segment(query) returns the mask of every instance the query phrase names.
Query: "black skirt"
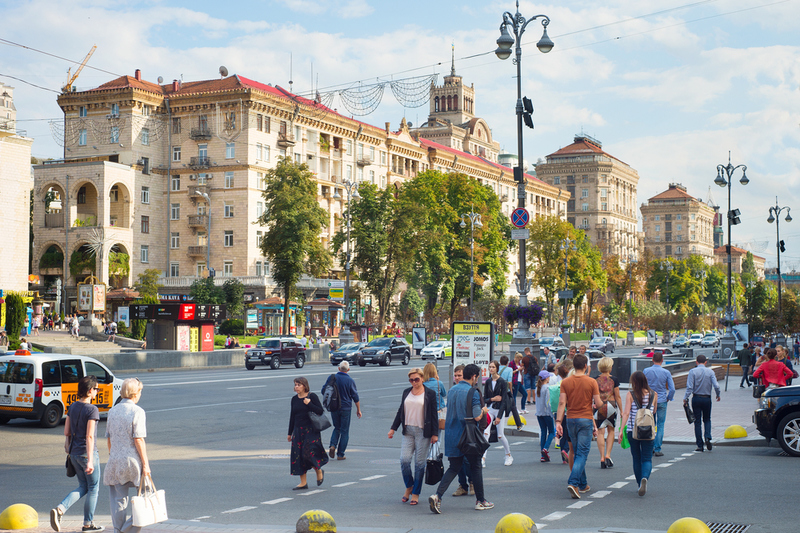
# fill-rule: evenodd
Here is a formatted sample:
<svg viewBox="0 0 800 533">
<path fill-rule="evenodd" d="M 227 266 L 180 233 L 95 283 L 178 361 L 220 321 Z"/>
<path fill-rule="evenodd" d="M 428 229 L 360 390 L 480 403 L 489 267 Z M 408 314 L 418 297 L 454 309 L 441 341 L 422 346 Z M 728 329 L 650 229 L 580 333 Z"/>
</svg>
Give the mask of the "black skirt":
<svg viewBox="0 0 800 533">
<path fill-rule="evenodd" d="M 309 427 L 295 427 L 292 438 L 290 457 L 290 471 L 291 475 L 299 475 L 304 474 L 312 468 L 319 469 L 329 461 L 328 456 L 322 444 L 320 433 Z"/>
</svg>

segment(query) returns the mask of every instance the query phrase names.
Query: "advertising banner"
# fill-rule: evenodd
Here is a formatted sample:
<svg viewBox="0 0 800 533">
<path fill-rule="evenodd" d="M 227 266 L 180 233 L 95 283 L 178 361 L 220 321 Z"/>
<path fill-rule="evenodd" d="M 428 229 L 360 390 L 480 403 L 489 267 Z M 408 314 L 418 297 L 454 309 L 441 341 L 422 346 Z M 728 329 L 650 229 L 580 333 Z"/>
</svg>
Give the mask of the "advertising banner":
<svg viewBox="0 0 800 533">
<path fill-rule="evenodd" d="M 259 326 L 258 314 L 258 310 L 254 309 L 248 309 L 246 312 L 246 329 L 255 329 Z"/>
<path fill-rule="evenodd" d="M 481 375 L 484 379 L 488 377 L 488 367 L 494 348 L 494 324 L 490 322 L 454 322 L 452 332 L 452 352 L 453 366 L 475 364 L 481 368 Z"/>
<path fill-rule="evenodd" d="M 414 327 L 412 331 L 412 346 L 414 350 L 420 350 L 424 348 L 427 343 L 426 332 L 426 328 L 422 327 Z"/>
<path fill-rule="evenodd" d="M 78 285 L 78 311 L 91 311 L 92 299 L 92 285 Z"/>
<path fill-rule="evenodd" d="M 180 324 L 176 327 L 177 333 L 177 350 L 182 351 L 190 351 L 190 325 Z"/>
<path fill-rule="evenodd" d="M 118 308 L 118 323 L 125 323 L 126 327 L 130 328 L 130 321 L 129 306 L 122 306 Z"/>
<path fill-rule="evenodd" d="M 106 289 L 105 285 L 92 285 L 93 297 L 93 311 L 104 312 L 106 307 Z"/>
</svg>

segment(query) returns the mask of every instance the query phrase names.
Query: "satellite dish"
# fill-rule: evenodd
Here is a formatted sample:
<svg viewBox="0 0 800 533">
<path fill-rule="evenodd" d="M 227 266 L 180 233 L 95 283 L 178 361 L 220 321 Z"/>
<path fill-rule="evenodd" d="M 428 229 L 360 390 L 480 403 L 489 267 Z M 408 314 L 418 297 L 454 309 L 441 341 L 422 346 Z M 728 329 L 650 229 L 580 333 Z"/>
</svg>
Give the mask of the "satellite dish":
<svg viewBox="0 0 800 533">
<path fill-rule="evenodd" d="M 164 83 L 163 82 L 163 78 L 164 77 L 160 76 L 157 78 L 157 82 L 160 84 Z"/>
<path fill-rule="evenodd" d="M 220 66 L 219 71 L 220 74 L 222 78 L 223 78 L 228 76 L 228 69 L 224 66 Z"/>
</svg>

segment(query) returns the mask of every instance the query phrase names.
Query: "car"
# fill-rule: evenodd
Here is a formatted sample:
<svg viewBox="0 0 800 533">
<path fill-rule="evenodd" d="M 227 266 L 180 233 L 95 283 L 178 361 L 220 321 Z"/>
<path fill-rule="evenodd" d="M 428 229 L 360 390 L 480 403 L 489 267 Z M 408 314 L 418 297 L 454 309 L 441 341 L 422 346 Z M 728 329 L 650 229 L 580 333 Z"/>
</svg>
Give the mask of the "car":
<svg viewBox="0 0 800 533">
<path fill-rule="evenodd" d="M 26 350 L 18 350 L 12 355 L 0 355 L 0 425 L 8 423 L 10 419 L 19 418 L 39 421 L 42 427 L 51 428 L 56 427 L 64 417 L 69 406 L 77 399 L 78 381 L 84 376 L 93 375 L 97 378 L 99 392 L 91 402 L 96 405 L 101 414 L 106 414 L 110 408 L 119 401 L 122 380 L 118 378 L 101 362 L 91 357 L 60 353 L 33 354 Z"/>
<path fill-rule="evenodd" d="M 561 337 L 555 336 L 557 337 L 541 337 L 538 342 L 541 351 L 545 347 L 551 347 L 549 348 L 558 347 L 564 347 L 565 345 Z"/>
<path fill-rule="evenodd" d="M 689 346 L 693 346 L 700 345 L 701 342 L 704 337 L 704 335 L 703 334 L 695 333 L 696 334 L 691 334 L 689 338 Z"/>
<path fill-rule="evenodd" d="M 711 333 L 704 336 L 700 343 L 700 347 L 719 347 L 720 341 L 716 334 Z"/>
<path fill-rule="evenodd" d="M 399 359 L 404 366 L 409 363 L 411 355 L 411 346 L 403 338 L 386 336 L 384 337 L 376 338 L 371 341 L 365 346 L 361 348 L 357 356 L 358 365 L 363 367 L 368 363 L 384 366 L 390 365 L 393 359 Z"/>
<path fill-rule="evenodd" d="M 768 444 L 772 439 L 776 439 L 784 451 L 791 456 L 800 457 L 800 384 L 791 386 L 781 387 L 766 390 L 762 395 L 759 401 L 759 408 L 754 412 L 753 419 L 759 433 L 766 438 Z"/>
<path fill-rule="evenodd" d="M 672 344 L 672 348 L 675 349 L 681 348 L 685 348 L 689 347 L 689 338 L 684 335 L 680 335 L 676 337 Z"/>
<path fill-rule="evenodd" d="M 255 347 L 248 349 L 245 353 L 245 369 L 252 370 L 258 365 L 268 366 L 272 369 L 279 369 L 282 364 L 293 364 L 297 368 L 303 368 L 306 358 L 306 353 L 301 340 L 294 337 L 275 337 L 271 338 L 259 339 Z"/>
<path fill-rule="evenodd" d="M 754 335 L 756 336 L 751 337 L 750 344 L 754 346 L 761 347 L 763 348 L 765 346 L 765 342 L 764 337 L 759 335 Z"/>
<path fill-rule="evenodd" d="M 451 355 L 452 351 L 452 345 L 450 341 L 442 340 L 437 340 L 430 343 L 422 349 L 420 355 L 423 360 L 431 357 L 435 359 L 443 359 L 446 357 Z"/>
<path fill-rule="evenodd" d="M 615 343 L 612 337 L 604 336 L 596 337 L 591 340 L 588 346 L 589 349 L 594 349 L 599 350 L 604 353 L 610 352 L 614 354 L 615 348 Z"/>
<path fill-rule="evenodd" d="M 366 343 L 360 342 L 355 342 L 351 343 L 346 343 L 330 354 L 330 361 L 332 365 L 337 366 L 344 360 L 351 364 L 357 364 L 357 355 L 360 349 L 366 345 Z"/>
<path fill-rule="evenodd" d="M 599 359 L 604 358 L 606 354 L 603 351 L 595 349 L 586 349 L 588 350 L 584 353 L 591 359 Z"/>
<path fill-rule="evenodd" d="M 671 349 L 658 346 L 646 346 L 641 350 L 640 356 L 652 357 L 651 353 L 653 354 L 657 353 L 661 353 L 663 356 L 667 356 L 673 353 Z"/>
</svg>

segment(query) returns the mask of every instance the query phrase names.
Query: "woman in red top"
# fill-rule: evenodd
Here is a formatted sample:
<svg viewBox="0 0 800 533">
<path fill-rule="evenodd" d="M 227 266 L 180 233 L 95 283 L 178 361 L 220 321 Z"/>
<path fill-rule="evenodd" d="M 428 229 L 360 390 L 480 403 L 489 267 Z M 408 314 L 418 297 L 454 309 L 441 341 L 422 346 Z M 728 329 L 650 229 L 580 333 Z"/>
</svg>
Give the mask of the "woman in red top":
<svg viewBox="0 0 800 533">
<path fill-rule="evenodd" d="M 776 349 L 770 348 L 766 350 L 767 361 L 760 365 L 753 374 L 754 378 L 762 378 L 766 388 L 772 385 L 780 387 L 786 386 L 786 379 L 794 377 L 792 373 L 785 364 L 775 360 L 777 353 Z"/>
</svg>

